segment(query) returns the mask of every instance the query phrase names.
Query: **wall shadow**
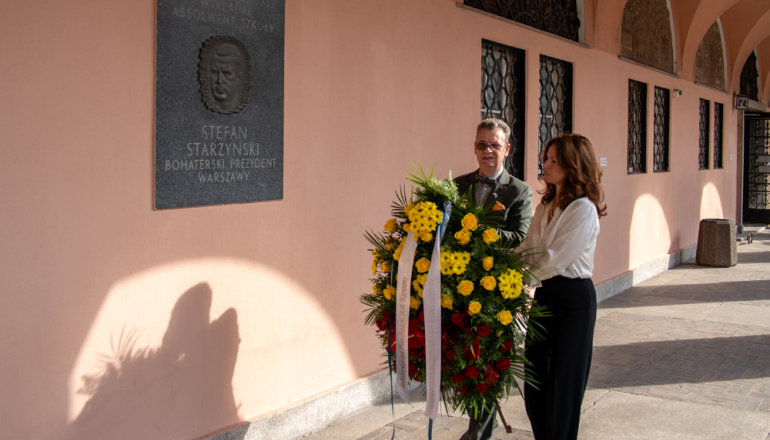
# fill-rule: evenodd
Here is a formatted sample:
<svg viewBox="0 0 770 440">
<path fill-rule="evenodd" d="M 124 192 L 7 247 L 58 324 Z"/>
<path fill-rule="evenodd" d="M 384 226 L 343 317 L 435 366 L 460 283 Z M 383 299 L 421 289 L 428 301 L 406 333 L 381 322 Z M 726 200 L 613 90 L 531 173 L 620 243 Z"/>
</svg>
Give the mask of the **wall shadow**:
<svg viewBox="0 0 770 440">
<path fill-rule="evenodd" d="M 99 371 L 82 377 L 82 386 L 77 393 L 90 396 L 82 410 L 60 438 L 65 440 L 107 438 L 117 440 L 131 440 L 147 438 L 196 438 L 239 421 L 238 407 L 233 394 L 232 381 L 240 342 L 237 313 L 232 307 L 212 322 L 209 317 L 212 301 L 212 291 L 208 283 L 200 283 L 187 290 L 176 302 L 160 346 L 156 348 L 139 348 L 134 345 L 139 329 L 124 329 L 112 346 L 112 353 L 102 353 L 103 368 Z"/>
<path fill-rule="evenodd" d="M 688 339 L 672 341 L 656 341 L 609 346 L 594 347 L 592 365 L 589 380 L 589 386 L 595 388 L 613 388 L 722 381 L 746 379 L 761 379 L 770 377 L 770 334 L 738 337 L 723 337 L 703 339 Z"/>
</svg>

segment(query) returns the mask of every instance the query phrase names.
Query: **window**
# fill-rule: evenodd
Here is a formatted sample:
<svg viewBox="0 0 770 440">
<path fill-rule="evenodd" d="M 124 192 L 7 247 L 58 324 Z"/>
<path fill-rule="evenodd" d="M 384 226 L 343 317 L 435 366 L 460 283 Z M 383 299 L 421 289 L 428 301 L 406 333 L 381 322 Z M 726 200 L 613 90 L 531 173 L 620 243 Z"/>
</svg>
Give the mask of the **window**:
<svg viewBox="0 0 770 440">
<path fill-rule="evenodd" d="M 543 166 L 540 158 L 544 145 L 553 137 L 562 133 L 570 133 L 572 129 L 572 63 L 540 55 L 540 73 L 539 77 L 540 87 L 539 110 L 538 159 L 538 177 L 543 176 Z"/>
<path fill-rule="evenodd" d="M 646 172 L 646 114 L 647 84 L 629 79 L 628 98 L 628 147 L 627 174 L 638 174 Z"/>
<path fill-rule="evenodd" d="M 700 101 L 699 142 L 699 170 L 704 170 L 708 169 L 709 143 L 709 130 L 710 102 L 701 98 Z"/>
<path fill-rule="evenodd" d="M 464 5 L 533 27 L 574 41 L 579 41 L 580 22 L 576 0 L 528 0 L 524 2 L 520 0 L 464 0 Z"/>
<path fill-rule="evenodd" d="M 481 100 L 481 119 L 490 117 L 504 120 L 511 127 L 511 151 L 505 162 L 505 167 L 508 172 L 519 179 L 523 179 L 524 159 L 524 63 L 525 51 L 488 41 L 482 41 Z"/>
<path fill-rule="evenodd" d="M 654 162 L 653 167 L 653 172 L 664 172 L 669 171 L 669 132 L 670 110 L 670 90 L 663 88 L 655 87 L 654 91 L 655 95 L 654 108 L 654 149 L 653 158 Z"/>
<path fill-rule="evenodd" d="M 714 105 L 714 146 L 713 169 L 722 169 L 723 165 L 722 155 L 723 121 L 723 104 L 715 102 Z"/>
</svg>

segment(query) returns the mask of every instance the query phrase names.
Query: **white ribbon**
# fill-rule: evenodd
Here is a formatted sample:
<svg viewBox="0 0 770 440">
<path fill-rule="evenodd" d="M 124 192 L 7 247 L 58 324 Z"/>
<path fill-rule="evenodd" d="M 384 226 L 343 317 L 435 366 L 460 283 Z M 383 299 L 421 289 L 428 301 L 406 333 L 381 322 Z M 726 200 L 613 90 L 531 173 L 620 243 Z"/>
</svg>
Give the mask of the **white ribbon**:
<svg viewBox="0 0 770 440">
<path fill-rule="evenodd" d="M 441 242 L 451 211 L 451 204 L 445 202 L 444 206 L 445 210 L 443 220 L 436 233 L 435 244 L 432 254 L 430 267 L 423 292 L 423 307 L 425 322 L 426 374 L 426 408 L 424 415 L 430 419 L 436 419 L 440 401 L 441 373 L 441 271 L 440 263 L 441 259 Z"/>
<path fill-rule="evenodd" d="M 408 349 L 410 302 L 411 298 L 411 278 L 416 243 L 411 230 L 407 236 L 400 256 L 398 270 L 398 279 L 396 307 L 395 313 L 396 317 L 396 389 L 398 393 L 405 402 L 409 403 L 409 391 L 408 387 L 409 375 L 408 366 L 409 358 Z"/>
</svg>

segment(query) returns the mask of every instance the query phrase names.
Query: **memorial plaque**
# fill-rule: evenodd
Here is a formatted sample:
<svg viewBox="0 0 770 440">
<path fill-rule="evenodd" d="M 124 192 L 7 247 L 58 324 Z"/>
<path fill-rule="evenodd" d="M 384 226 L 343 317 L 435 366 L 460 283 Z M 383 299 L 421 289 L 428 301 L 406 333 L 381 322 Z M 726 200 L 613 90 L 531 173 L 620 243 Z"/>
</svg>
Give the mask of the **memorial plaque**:
<svg viewBox="0 0 770 440">
<path fill-rule="evenodd" d="M 283 199 L 283 131 L 285 2 L 281 0 L 158 0 L 157 7 L 156 121 L 155 154 L 155 208 L 162 209 Z"/>
</svg>

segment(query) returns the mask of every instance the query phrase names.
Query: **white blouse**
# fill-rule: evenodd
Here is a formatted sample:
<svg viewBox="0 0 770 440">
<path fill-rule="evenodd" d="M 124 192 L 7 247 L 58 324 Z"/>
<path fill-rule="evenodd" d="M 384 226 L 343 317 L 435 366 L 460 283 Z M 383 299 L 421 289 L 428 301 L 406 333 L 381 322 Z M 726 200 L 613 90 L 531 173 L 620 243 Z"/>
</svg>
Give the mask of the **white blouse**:
<svg viewBox="0 0 770 440">
<path fill-rule="evenodd" d="M 563 211 L 557 207 L 549 224 L 547 216 L 551 205 L 538 204 L 525 240 L 519 249 L 531 254 L 523 259 L 534 266 L 531 271 L 539 281 L 533 281 L 532 288 L 541 286 L 540 281 L 559 275 L 569 278 L 581 278 L 586 279 L 592 277 L 596 241 L 600 230 L 598 213 L 595 205 L 586 196 L 575 200 Z"/>
</svg>

